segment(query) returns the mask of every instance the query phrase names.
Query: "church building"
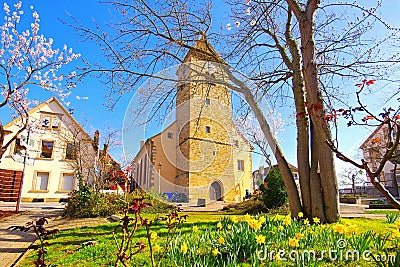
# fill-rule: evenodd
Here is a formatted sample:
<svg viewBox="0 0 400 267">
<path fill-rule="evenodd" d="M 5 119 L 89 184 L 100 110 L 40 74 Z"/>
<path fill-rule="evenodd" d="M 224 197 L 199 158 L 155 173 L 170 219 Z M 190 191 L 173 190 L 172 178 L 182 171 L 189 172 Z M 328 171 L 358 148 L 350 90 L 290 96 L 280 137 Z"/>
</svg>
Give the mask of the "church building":
<svg viewBox="0 0 400 267">
<path fill-rule="evenodd" d="M 205 79 L 200 77 L 211 77 L 224 76 L 219 72 L 218 64 L 213 58 L 219 59 L 219 55 L 204 38 L 199 40 L 186 56 L 182 65 L 178 71 L 183 82 L 178 83 L 177 88 L 170 88 L 176 91 L 176 111 L 175 121 L 158 134 L 151 137 L 141 142 L 140 149 L 132 163 L 133 176 L 137 184 L 144 190 L 151 190 L 168 195 L 170 200 L 178 202 L 188 202 L 192 204 L 202 204 L 216 201 L 235 202 L 240 202 L 246 194 L 246 190 L 252 190 L 252 159 L 251 152 L 253 148 L 243 135 L 238 131 L 232 118 L 232 99 L 230 90 L 225 86 L 214 79 Z"/>
</svg>

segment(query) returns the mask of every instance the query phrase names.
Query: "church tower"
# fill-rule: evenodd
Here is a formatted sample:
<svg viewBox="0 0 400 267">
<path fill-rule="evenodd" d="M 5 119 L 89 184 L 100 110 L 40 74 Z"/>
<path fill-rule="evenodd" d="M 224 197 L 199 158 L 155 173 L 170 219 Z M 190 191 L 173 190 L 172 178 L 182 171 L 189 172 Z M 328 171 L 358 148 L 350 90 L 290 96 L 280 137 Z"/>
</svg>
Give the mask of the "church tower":
<svg viewBox="0 0 400 267">
<path fill-rule="evenodd" d="M 220 68 L 222 60 L 205 38 L 201 38 L 185 57 L 184 64 L 180 67 L 178 75 L 182 80 L 177 89 L 176 104 L 176 126 L 178 138 L 178 145 L 176 153 L 177 167 L 176 185 L 180 187 L 189 197 L 189 201 L 193 203 L 203 198 L 207 202 L 219 200 L 238 201 L 237 196 L 242 194 L 241 181 L 235 170 L 243 171 L 244 167 L 239 165 L 250 162 L 250 175 L 251 173 L 251 156 L 247 143 L 247 159 L 237 160 L 237 152 L 238 142 L 246 142 L 242 136 L 238 134 L 232 119 L 231 93 L 229 89 L 218 82 L 224 76 Z M 248 181 L 243 187 L 250 187 Z"/>
</svg>

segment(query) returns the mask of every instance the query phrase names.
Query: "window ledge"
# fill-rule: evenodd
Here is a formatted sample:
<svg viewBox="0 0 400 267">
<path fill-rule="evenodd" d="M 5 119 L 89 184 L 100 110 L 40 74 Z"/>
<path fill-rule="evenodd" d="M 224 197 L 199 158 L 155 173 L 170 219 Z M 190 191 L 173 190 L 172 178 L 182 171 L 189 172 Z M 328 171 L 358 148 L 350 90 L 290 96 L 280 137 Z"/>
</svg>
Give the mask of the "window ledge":
<svg viewBox="0 0 400 267">
<path fill-rule="evenodd" d="M 54 193 L 70 193 L 73 191 L 71 190 L 59 190 Z"/>
<path fill-rule="evenodd" d="M 36 160 L 40 160 L 51 161 L 55 159 L 53 158 L 46 158 L 38 157 L 34 159 Z"/>
<path fill-rule="evenodd" d="M 48 190 L 32 190 L 28 191 L 28 193 L 47 193 L 50 191 Z"/>
</svg>

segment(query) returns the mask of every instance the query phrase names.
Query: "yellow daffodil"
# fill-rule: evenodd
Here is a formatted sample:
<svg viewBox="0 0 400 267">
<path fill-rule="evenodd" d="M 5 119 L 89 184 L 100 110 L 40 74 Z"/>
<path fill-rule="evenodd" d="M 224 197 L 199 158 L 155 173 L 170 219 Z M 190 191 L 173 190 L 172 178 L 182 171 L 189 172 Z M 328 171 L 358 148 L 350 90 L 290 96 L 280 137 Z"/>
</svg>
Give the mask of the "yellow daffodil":
<svg viewBox="0 0 400 267">
<path fill-rule="evenodd" d="M 283 221 L 283 224 L 286 226 L 292 225 L 291 224 L 292 221 L 290 216 L 286 216 Z"/>
<path fill-rule="evenodd" d="M 260 244 L 264 244 L 266 239 L 266 237 L 262 235 L 259 235 L 255 237 L 257 243 Z"/>
<path fill-rule="evenodd" d="M 334 231 L 340 234 L 344 234 L 345 233 L 345 229 L 344 225 L 338 224 L 333 227 Z"/>
<path fill-rule="evenodd" d="M 236 217 L 238 216 L 232 216 L 231 219 L 231 221 L 235 224 L 240 220 Z"/>
<path fill-rule="evenodd" d="M 152 232 L 150 235 L 150 237 L 153 241 L 154 240 L 158 238 L 158 236 L 156 232 Z"/>
<path fill-rule="evenodd" d="M 186 243 L 182 243 L 181 248 L 182 253 L 185 254 L 187 253 L 188 249 L 188 247 Z"/>
<path fill-rule="evenodd" d="M 264 223 L 266 220 L 265 216 L 261 216 L 259 219 L 260 224 L 261 223 Z"/>
<path fill-rule="evenodd" d="M 221 253 L 219 252 L 218 248 L 214 248 L 212 251 L 212 253 L 215 257 L 216 256 Z"/>
<path fill-rule="evenodd" d="M 303 212 L 299 212 L 298 215 L 299 218 L 303 218 L 304 215 Z"/>
<path fill-rule="evenodd" d="M 304 237 L 305 236 L 301 233 L 296 233 L 295 235 L 296 239 L 300 240 L 303 236 Z"/>
<path fill-rule="evenodd" d="M 274 255 L 273 259 L 276 261 L 280 261 L 281 259 L 279 254 L 278 253 Z"/>
<path fill-rule="evenodd" d="M 199 230 L 197 226 L 193 226 L 192 229 L 192 230 L 194 233 L 198 233 Z"/>
<path fill-rule="evenodd" d="M 310 223 L 308 219 L 309 218 L 307 218 L 303 220 L 303 224 L 305 225 L 309 225 Z"/>
<path fill-rule="evenodd" d="M 289 241 L 289 246 L 292 247 L 299 247 L 299 240 L 296 238 L 290 238 Z"/>
<path fill-rule="evenodd" d="M 396 230 L 394 230 L 393 232 L 392 230 L 391 237 L 395 239 L 396 239 L 400 238 L 400 231 Z"/>
<path fill-rule="evenodd" d="M 243 220 L 247 222 L 251 220 L 252 219 L 250 215 L 248 214 L 246 214 L 243 219 Z"/>
<path fill-rule="evenodd" d="M 278 231 L 281 231 L 285 228 L 281 225 L 278 226 Z"/>
<path fill-rule="evenodd" d="M 252 219 L 248 221 L 249 226 L 254 230 L 256 231 L 260 229 L 262 227 L 262 223 L 258 220 L 254 219 Z"/>
<path fill-rule="evenodd" d="M 221 222 L 220 222 L 217 223 L 217 227 L 220 231 L 223 227 Z"/>
<path fill-rule="evenodd" d="M 223 244 L 225 241 L 224 237 L 220 236 L 217 241 L 218 241 L 219 244 Z"/>
<path fill-rule="evenodd" d="M 232 229 L 232 225 L 228 225 L 227 227 L 230 231 Z"/>
<path fill-rule="evenodd" d="M 314 223 L 319 224 L 320 222 L 320 218 L 316 217 L 314 217 L 313 220 Z"/>
<path fill-rule="evenodd" d="M 161 250 L 161 246 L 160 245 L 156 245 L 152 247 L 153 252 L 156 253 L 160 252 Z"/>
</svg>

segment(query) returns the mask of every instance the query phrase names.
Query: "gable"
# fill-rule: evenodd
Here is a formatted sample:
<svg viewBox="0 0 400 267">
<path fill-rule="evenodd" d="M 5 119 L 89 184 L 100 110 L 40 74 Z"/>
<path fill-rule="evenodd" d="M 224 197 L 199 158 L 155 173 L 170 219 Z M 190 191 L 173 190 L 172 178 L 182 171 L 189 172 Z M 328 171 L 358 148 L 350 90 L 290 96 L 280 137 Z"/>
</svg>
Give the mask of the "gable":
<svg viewBox="0 0 400 267">
<path fill-rule="evenodd" d="M 71 127 L 67 127 L 70 132 L 74 127 L 78 131 L 83 134 L 83 138 L 91 140 L 90 136 L 83 128 L 72 116 L 56 98 L 52 97 L 36 106 L 28 111 L 27 113 L 31 121 L 37 124 L 40 123 L 41 118 L 47 116 L 52 117 L 50 116 L 62 118 L 62 122 L 67 126 L 66 122 Z M 4 128 L 9 133 L 16 132 L 14 131 L 18 129 L 17 124 L 21 121 L 21 117 L 18 117 L 5 125 Z"/>
<path fill-rule="evenodd" d="M 360 146 L 359 148 L 363 150 L 364 149 L 368 147 L 369 145 L 370 147 L 370 143 L 373 138 L 377 137 L 377 135 L 381 135 L 379 133 L 384 130 L 382 129 L 384 125 L 385 124 L 380 124 L 367 138 Z"/>
</svg>

